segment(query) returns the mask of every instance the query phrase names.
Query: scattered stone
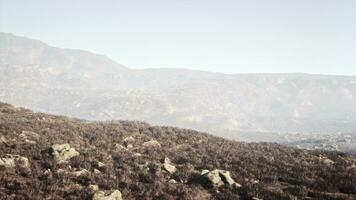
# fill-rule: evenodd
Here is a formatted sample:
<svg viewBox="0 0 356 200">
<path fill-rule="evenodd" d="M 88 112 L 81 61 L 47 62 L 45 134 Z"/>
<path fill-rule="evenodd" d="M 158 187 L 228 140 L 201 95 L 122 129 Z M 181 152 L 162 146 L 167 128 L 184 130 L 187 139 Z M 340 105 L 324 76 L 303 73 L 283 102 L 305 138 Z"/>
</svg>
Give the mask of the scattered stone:
<svg viewBox="0 0 356 200">
<path fill-rule="evenodd" d="M 91 173 L 87 170 L 85 169 L 81 169 L 83 170 L 80 170 L 73 172 L 74 175 L 78 177 L 80 176 L 84 176 L 89 174 Z"/>
<path fill-rule="evenodd" d="M 177 169 L 176 168 L 173 164 L 172 166 L 170 159 L 166 157 L 164 160 L 163 169 L 170 173 L 171 174 L 175 173 Z"/>
<path fill-rule="evenodd" d="M 62 174 L 66 173 L 66 171 L 62 169 L 58 169 L 57 172 L 58 174 Z"/>
<path fill-rule="evenodd" d="M 155 140 L 151 140 L 151 141 L 144 142 L 143 145 L 145 147 L 147 147 L 160 148 L 161 146 L 159 142 Z"/>
<path fill-rule="evenodd" d="M 25 168 L 29 168 L 30 166 L 28 159 L 25 157 L 24 157 L 17 155 L 10 154 L 6 154 L 4 157 L 0 158 L 0 167 L 9 168 L 20 167 Z"/>
<path fill-rule="evenodd" d="M 52 155 L 55 159 L 58 164 L 66 162 L 70 159 L 72 158 L 80 155 L 80 153 L 75 150 L 76 149 L 70 147 L 70 145 L 66 143 L 67 144 L 56 144 L 51 147 Z"/>
<path fill-rule="evenodd" d="M 264 200 L 256 197 L 253 197 L 252 200 Z"/>
<path fill-rule="evenodd" d="M 132 149 L 133 147 L 132 143 L 131 145 L 130 143 L 128 146 L 127 144 L 127 149 Z"/>
<path fill-rule="evenodd" d="M 114 191 L 110 193 L 111 192 L 100 191 L 96 191 L 93 197 L 93 200 L 122 200 L 122 195 L 120 191 L 118 190 L 114 190 Z"/>
</svg>

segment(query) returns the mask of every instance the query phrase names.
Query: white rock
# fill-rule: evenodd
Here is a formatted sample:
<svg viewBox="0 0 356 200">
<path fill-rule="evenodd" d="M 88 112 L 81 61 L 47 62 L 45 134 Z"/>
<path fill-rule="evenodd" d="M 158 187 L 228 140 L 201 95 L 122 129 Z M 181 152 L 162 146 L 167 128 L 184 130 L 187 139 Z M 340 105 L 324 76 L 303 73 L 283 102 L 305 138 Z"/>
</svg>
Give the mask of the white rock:
<svg viewBox="0 0 356 200">
<path fill-rule="evenodd" d="M 10 154 L 6 154 L 4 157 L 0 158 L 0 166 L 7 168 L 13 168 L 17 166 L 25 168 L 29 168 L 30 166 L 30 164 L 27 158 L 17 155 Z"/>
<path fill-rule="evenodd" d="M 114 190 L 114 191 L 110 193 L 103 191 L 99 191 L 95 192 L 94 197 L 93 195 L 93 200 L 122 200 L 122 195 L 120 191 L 118 190 Z"/>
<path fill-rule="evenodd" d="M 177 170 L 175 166 L 171 164 L 171 163 L 170 159 L 166 157 L 164 160 L 163 167 L 163 169 L 170 173 L 171 174 L 175 173 Z"/>
<path fill-rule="evenodd" d="M 83 170 L 80 170 L 73 172 L 74 175 L 79 177 L 80 176 L 84 176 L 89 174 L 91 173 L 87 170 L 85 169 L 81 169 Z"/>
<path fill-rule="evenodd" d="M 161 147 L 160 143 L 159 142 L 155 140 L 150 140 L 152 141 L 148 141 L 143 143 L 143 147 L 150 147 L 157 148 Z"/>
<path fill-rule="evenodd" d="M 66 162 L 70 159 L 72 158 L 80 155 L 79 151 L 78 153 L 74 148 L 71 148 L 69 144 L 56 144 L 51 147 L 52 152 L 52 156 L 54 156 L 54 157 L 57 162 L 58 163 L 62 163 Z"/>
</svg>

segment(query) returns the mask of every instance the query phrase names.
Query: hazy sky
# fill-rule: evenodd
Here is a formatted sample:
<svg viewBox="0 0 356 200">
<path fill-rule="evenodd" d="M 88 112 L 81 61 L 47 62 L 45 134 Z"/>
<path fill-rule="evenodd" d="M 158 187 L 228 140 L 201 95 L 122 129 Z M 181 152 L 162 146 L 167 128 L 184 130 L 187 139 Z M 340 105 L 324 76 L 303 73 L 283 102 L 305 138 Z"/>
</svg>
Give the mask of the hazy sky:
<svg viewBox="0 0 356 200">
<path fill-rule="evenodd" d="M 159 67 L 179 67 L 230 73 L 266 72 L 301 72 L 331 74 L 351 74 L 356 75 L 356 0 L 194 0 L 126 0 L 62 0 L 58 1 L 42 0 L 0 0 L 0 32 L 8 32 L 41 40 L 53 46 L 70 48 L 83 49 L 106 55 L 120 63 L 132 68 Z"/>
</svg>

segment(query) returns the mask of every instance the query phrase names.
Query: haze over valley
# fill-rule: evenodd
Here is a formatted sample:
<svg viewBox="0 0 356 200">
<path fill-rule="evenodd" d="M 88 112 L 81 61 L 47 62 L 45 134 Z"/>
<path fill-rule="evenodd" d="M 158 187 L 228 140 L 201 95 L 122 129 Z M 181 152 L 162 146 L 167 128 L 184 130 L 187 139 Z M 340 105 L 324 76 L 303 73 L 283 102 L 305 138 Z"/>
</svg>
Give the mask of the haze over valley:
<svg viewBox="0 0 356 200">
<path fill-rule="evenodd" d="M 345 140 L 341 147 L 350 150 L 355 149 L 356 121 L 356 76 L 337 76 L 296 73 L 286 74 L 228 74 L 182 69 L 133 69 L 119 64 L 105 56 L 82 50 L 63 49 L 49 46 L 43 42 L 7 33 L 0 33 L 0 100 L 39 111 L 93 120 L 116 120 L 120 119 L 145 121 L 157 125 L 167 125 L 206 131 L 225 138 L 248 141 L 275 141 L 283 143 L 297 142 L 302 136 L 306 139 L 315 137 L 338 134 Z"/>
</svg>

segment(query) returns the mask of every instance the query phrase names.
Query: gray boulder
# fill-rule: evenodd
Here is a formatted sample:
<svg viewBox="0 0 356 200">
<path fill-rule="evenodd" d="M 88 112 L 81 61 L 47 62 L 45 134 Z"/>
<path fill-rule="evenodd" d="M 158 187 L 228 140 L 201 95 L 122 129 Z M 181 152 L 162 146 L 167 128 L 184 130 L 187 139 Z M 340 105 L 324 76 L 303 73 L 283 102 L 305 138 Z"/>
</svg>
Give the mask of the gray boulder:
<svg viewBox="0 0 356 200">
<path fill-rule="evenodd" d="M 96 191 L 92 199 L 95 200 L 122 200 L 122 195 L 120 191 L 119 190 L 115 190 L 111 192 L 101 191 Z"/>
<path fill-rule="evenodd" d="M 201 175 L 205 178 L 210 182 L 211 186 L 215 187 L 219 187 L 223 185 L 229 185 L 237 187 L 241 187 L 241 185 L 235 182 L 231 177 L 231 175 L 229 171 L 216 169 L 212 171 L 206 170 L 202 170 Z"/>
<path fill-rule="evenodd" d="M 72 158 L 80 155 L 80 153 L 75 150 L 76 149 L 70 147 L 70 145 L 66 143 L 67 144 L 56 144 L 51 147 L 52 155 L 55 159 L 58 164 L 66 162 L 70 159 Z"/>
<path fill-rule="evenodd" d="M 150 140 L 152 141 L 148 141 L 143 143 L 143 147 L 149 147 L 156 148 L 160 148 L 161 146 L 159 142 L 155 140 Z"/>
<path fill-rule="evenodd" d="M 13 168 L 17 167 L 28 168 L 29 170 L 30 165 L 28 159 L 25 157 L 24 157 L 17 155 L 10 154 L 6 154 L 4 157 L 0 158 L 0 167 L 9 168 Z"/>
<path fill-rule="evenodd" d="M 166 157 L 164 160 L 163 167 L 163 169 L 170 173 L 171 174 L 175 173 L 177 170 L 175 166 L 173 165 L 172 164 L 169 158 Z"/>
</svg>

